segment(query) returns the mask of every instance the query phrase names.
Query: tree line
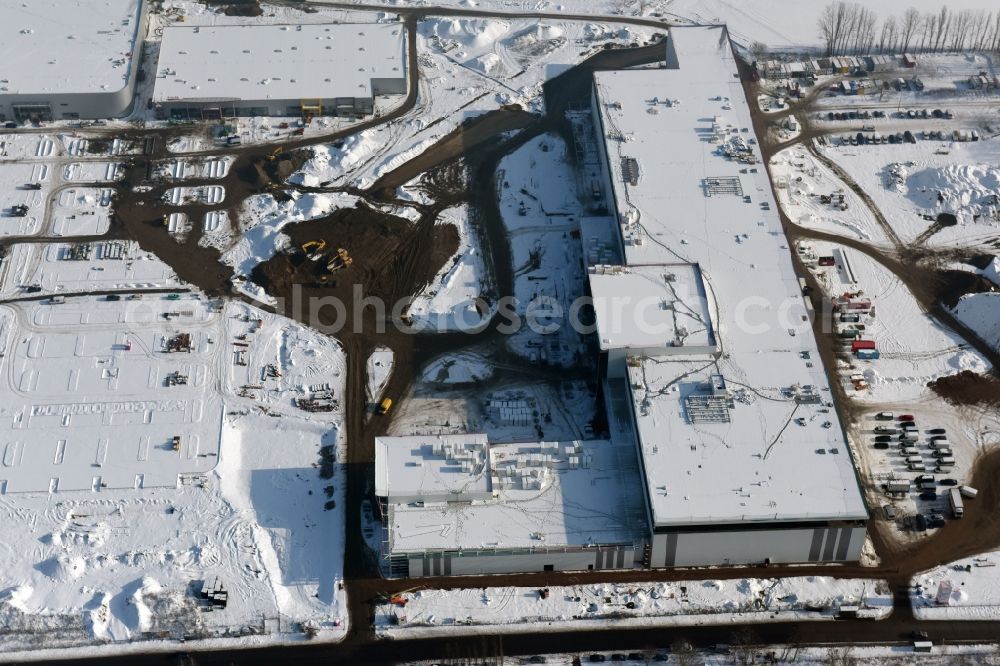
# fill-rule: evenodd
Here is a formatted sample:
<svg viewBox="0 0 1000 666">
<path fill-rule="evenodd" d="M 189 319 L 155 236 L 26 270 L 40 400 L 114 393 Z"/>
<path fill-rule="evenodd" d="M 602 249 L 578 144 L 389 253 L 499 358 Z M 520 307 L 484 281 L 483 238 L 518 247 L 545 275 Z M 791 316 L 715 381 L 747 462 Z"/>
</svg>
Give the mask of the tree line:
<svg viewBox="0 0 1000 666">
<path fill-rule="evenodd" d="M 843 0 L 826 5 L 819 18 L 818 27 L 827 55 L 920 52 L 957 51 L 965 50 L 1000 51 L 1000 10 L 966 9 L 956 11 L 944 6 L 937 12 L 922 13 L 910 6 L 901 16 L 891 15 L 880 22 L 876 13 L 867 6 Z"/>
</svg>

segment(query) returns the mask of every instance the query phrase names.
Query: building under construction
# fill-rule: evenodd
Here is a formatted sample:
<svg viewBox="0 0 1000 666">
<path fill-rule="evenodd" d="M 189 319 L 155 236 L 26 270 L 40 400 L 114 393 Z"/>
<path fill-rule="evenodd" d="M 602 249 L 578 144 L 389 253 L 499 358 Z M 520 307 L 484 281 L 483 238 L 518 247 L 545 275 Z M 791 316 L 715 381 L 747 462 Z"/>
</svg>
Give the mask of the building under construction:
<svg viewBox="0 0 1000 666">
<path fill-rule="evenodd" d="M 357 117 L 373 114 L 375 96 L 406 94 L 407 85 L 405 29 L 398 23 L 358 24 L 168 26 L 163 32 L 153 99 L 159 116 L 184 119 L 213 119 L 236 116 L 271 116 L 284 117 L 329 115 Z"/>
</svg>

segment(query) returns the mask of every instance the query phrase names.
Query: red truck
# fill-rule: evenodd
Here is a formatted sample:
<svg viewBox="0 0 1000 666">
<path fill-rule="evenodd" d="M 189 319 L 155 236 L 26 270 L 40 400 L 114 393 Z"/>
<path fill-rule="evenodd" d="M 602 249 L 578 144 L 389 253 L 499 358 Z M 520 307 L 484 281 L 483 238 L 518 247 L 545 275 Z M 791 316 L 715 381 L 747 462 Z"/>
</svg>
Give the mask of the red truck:
<svg viewBox="0 0 1000 666">
<path fill-rule="evenodd" d="M 874 341 L 870 340 L 857 339 L 857 340 L 852 341 L 852 352 L 857 352 L 858 350 L 867 349 L 872 350 L 876 349 L 876 344 Z"/>
</svg>

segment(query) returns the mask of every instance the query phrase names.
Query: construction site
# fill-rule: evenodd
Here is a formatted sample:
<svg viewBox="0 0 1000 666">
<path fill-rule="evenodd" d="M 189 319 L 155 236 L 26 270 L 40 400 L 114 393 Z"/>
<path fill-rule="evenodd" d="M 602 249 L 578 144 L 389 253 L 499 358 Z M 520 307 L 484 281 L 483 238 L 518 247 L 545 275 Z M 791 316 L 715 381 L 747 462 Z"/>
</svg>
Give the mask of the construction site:
<svg viewBox="0 0 1000 666">
<path fill-rule="evenodd" d="M 329 8 L 314 2 L 318 17 L 278 2 L 262 26 L 231 24 L 200 4 L 149 14 L 160 60 L 135 94 L 142 127 L 44 124 L 1 137 L 0 172 L 15 193 L 29 180 L 40 187 L 11 199 L 7 220 L 35 220 L 3 239 L 0 335 L 12 423 L 1 488 L 23 518 L 10 518 L 13 539 L 41 539 L 36 561 L 9 559 L 9 653 L 30 652 L 42 608 L 58 610 L 50 645 L 98 661 L 93 644 L 184 646 L 206 663 L 300 657 L 348 663 L 453 658 L 661 654 L 682 637 L 701 647 L 739 643 L 763 654 L 774 645 L 872 643 L 912 658 L 916 640 L 947 660 L 958 642 L 993 643 L 1000 602 L 989 574 L 1000 546 L 995 367 L 999 356 L 983 313 L 993 294 L 991 203 L 954 195 L 993 160 L 985 115 L 996 104 L 980 56 L 964 64 L 946 53 L 912 60 L 925 89 L 893 90 L 914 108 L 954 96 L 952 118 L 927 116 L 927 127 L 964 122 L 969 140 L 841 141 L 854 126 L 833 109 L 897 106 L 840 84 L 849 74 L 813 70 L 815 91 L 789 66 L 754 67 L 725 26 L 672 26 L 673 18 L 534 12 L 496 17 L 489 8 Z M 510 312 L 527 321 L 536 302 L 570 307 L 580 295 L 594 298 L 587 333 L 504 329 Z M 365 48 L 374 60 L 343 81 L 328 81 L 313 61 Z M 871 117 L 879 133 L 893 134 L 924 117 Z M 948 75 L 984 84 L 924 100 Z M 753 294 L 770 299 L 744 319 L 739 300 Z M 290 649 L 262 646 L 302 635 L 320 640 Z M 871 79 L 897 79 L 887 59 Z M 2 171 L 21 162 L 43 172 Z"/>
</svg>

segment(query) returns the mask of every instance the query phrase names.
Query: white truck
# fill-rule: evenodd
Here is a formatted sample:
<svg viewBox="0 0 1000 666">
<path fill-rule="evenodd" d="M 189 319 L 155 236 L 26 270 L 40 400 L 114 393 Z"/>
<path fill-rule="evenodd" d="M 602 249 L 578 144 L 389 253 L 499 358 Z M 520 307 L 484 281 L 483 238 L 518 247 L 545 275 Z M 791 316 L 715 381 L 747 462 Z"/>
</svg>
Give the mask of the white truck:
<svg viewBox="0 0 1000 666">
<path fill-rule="evenodd" d="M 957 488 L 951 488 L 949 492 L 949 502 L 951 509 L 954 518 L 961 518 L 964 514 L 964 506 L 962 496 L 960 490 Z"/>
</svg>

